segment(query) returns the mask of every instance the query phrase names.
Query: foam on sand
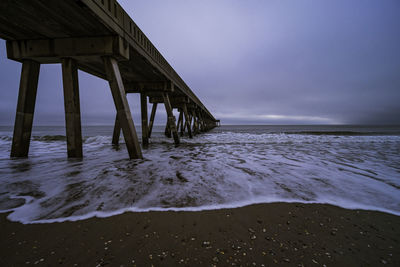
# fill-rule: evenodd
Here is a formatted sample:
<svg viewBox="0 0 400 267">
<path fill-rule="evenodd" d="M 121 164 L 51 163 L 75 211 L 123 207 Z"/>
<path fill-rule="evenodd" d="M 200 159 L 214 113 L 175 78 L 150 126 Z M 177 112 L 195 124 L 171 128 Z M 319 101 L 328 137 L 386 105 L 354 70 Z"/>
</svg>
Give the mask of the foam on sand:
<svg viewBox="0 0 400 267">
<path fill-rule="evenodd" d="M 0 137 L 0 211 L 5 212 L 11 211 L 9 219 L 25 223 L 79 220 L 95 216 L 100 217 L 110 216 L 128 211 L 143 212 L 154 210 L 180 210 L 195 211 L 238 207 L 258 203 L 285 202 L 326 203 L 352 209 L 370 209 L 400 215 L 400 135 L 342 135 L 293 134 L 223 131 L 199 135 L 192 139 L 184 138 L 180 147 L 176 148 L 170 141 L 157 132 L 151 141 L 150 148 L 144 151 L 144 160 L 128 161 L 124 145 L 117 151 L 110 145 L 111 137 L 93 136 L 84 139 L 85 160 L 66 160 L 64 138 L 33 138 L 30 159 L 9 159 L 10 138 Z"/>
</svg>

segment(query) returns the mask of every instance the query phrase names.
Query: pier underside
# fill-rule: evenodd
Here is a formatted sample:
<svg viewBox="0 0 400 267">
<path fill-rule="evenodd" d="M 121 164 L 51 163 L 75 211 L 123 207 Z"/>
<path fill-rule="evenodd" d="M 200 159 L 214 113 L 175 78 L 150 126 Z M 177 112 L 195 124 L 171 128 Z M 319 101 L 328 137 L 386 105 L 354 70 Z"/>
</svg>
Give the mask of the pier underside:
<svg viewBox="0 0 400 267">
<path fill-rule="evenodd" d="M 113 144 L 118 144 L 121 128 L 127 146 L 130 158 L 141 158 L 142 154 L 129 106 L 125 95 L 129 93 L 137 93 L 141 95 L 142 133 L 142 146 L 147 148 L 153 127 L 154 119 L 158 104 L 164 104 L 167 115 L 166 135 L 173 137 L 175 145 L 179 145 L 179 138 L 187 132 L 189 137 L 202 131 L 210 130 L 217 125 L 217 121 L 146 37 L 140 29 L 115 0 L 74 0 L 56 1 L 5 0 L 0 2 L 0 37 L 7 40 L 7 52 L 8 58 L 22 63 L 22 72 L 11 156 L 16 157 L 24 157 L 28 155 L 40 65 L 58 63 L 62 65 L 68 157 L 82 157 L 82 143 L 78 80 L 77 69 L 81 70 L 106 80 L 109 82 L 116 109 L 116 116 L 113 139 Z M 149 121 L 147 108 L 148 102 L 153 105 Z M 173 112 L 176 108 L 180 114 L 177 122 Z"/>
</svg>

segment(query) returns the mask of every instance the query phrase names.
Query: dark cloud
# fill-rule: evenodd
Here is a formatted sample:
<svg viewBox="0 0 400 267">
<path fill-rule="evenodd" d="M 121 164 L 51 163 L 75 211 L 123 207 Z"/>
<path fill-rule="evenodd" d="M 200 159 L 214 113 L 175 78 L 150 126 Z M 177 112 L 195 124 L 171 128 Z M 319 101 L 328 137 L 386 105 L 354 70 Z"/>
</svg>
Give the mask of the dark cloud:
<svg viewBox="0 0 400 267">
<path fill-rule="evenodd" d="M 195 1 L 173 0 L 122 0 L 121 4 L 182 77 L 212 112 L 225 123 L 295 123 L 400 124 L 400 34 L 400 3 L 396 0 L 379 1 L 347 0 L 314 1 L 214 0 Z M 114 108 L 107 83 L 84 73 L 80 73 L 82 112 L 83 122 L 89 124 L 111 124 L 115 115 Z M 58 66 L 44 66 L 42 70 L 39 90 L 36 123 L 63 123 L 63 108 L 60 70 Z M 20 69 L 19 64 L 5 59 L 4 43 L 0 43 L 0 124 L 12 124 L 15 109 Z M 137 96 L 129 96 L 133 108 L 135 123 L 139 121 Z M 163 110 L 158 116 L 157 123 L 164 123 L 165 115 Z"/>
</svg>

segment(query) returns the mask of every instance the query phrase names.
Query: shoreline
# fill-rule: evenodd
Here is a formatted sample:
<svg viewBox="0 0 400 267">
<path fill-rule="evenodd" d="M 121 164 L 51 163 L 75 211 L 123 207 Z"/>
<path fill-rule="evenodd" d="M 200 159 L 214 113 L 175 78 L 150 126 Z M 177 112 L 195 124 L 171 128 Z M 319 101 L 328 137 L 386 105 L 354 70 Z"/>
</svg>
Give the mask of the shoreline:
<svg viewBox="0 0 400 267">
<path fill-rule="evenodd" d="M 0 266 L 40 265 L 52 266 L 56 265 L 75 266 L 141 266 L 145 265 L 164 266 L 208 266 L 212 265 L 221 266 L 264 266 L 277 265 L 332 266 L 377 265 L 400 266 L 399 248 L 400 244 L 400 216 L 375 211 L 349 210 L 326 204 L 277 203 L 256 204 L 239 208 L 201 211 L 169 211 L 131 212 L 104 218 L 91 218 L 81 221 L 40 224 L 24 224 L 8 221 L 6 213 L 0 214 Z"/>
<path fill-rule="evenodd" d="M 8 219 L 9 221 L 19 223 L 26 225 L 37 224 L 48 224 L 68 222 L 78 222 L 96 218 L 97 219 L 102 219 L 121 215 L 127 213 L 140 213 L 163 212 L 202 212 L 224 210 L 228 210 L 245 208 L 250 206 L 276 204 L 285 204 L 324 205 L 331 206 L 347 210 L 371 212 L 377 212 L 400 217 L 400 213 L 382 208 L 374 207 L 345 205 L 337 205 L 327 202 L 299 202 L 294 200 L 292 201 L 279 201 L 265 202 L 251 202 L 237 205 L 215 206 L 190 207 L 184 208 L 177 208 L 173 207 L 169 208 L 153 208 L 145 209 L 127 208 L 109 212 L 96 211 L 83 215 L 64 217 L 52 219 L 47 219 L 32 221 L 14 220 Z M 0 214 L 6 214 L 8 216 L 13 213 L 13 209 L 1 211 Z"/>
</svg>

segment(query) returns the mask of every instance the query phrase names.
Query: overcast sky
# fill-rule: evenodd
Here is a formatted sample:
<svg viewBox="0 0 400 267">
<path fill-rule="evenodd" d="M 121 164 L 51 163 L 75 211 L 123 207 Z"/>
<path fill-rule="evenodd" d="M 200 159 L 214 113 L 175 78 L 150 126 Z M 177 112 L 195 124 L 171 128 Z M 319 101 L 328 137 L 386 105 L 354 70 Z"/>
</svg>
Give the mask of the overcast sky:
<svg viewBox="0 0 400 267">
<path fill-rule="evenodd" d="M 256 0 L 119 0 L 122 6 L 213 114 L 226 124 L 400 124 L 400 0 L 340 0 L 314 1 Z M 41 69 L 34 124 L 39 125 L 64 124 L 61 69 L 60 65 L 45 65 Z M 82 120 L 85 125 L 102 124 L 112 124 L 115 116 L 115 110 L 107 83 L 80 71 L 80 87 Z M 21 64 L 6 59 L 5 41 L 0 41 L 0 125 L 12 125 L 15 116 Z M 140 125 L 138 95 L 130 95 L 129 99 L 134 115 L 135 124 Z M 166 117 L 164 109 L 158 109 L 157 124 L 164 124 Z"/>
</svg>

